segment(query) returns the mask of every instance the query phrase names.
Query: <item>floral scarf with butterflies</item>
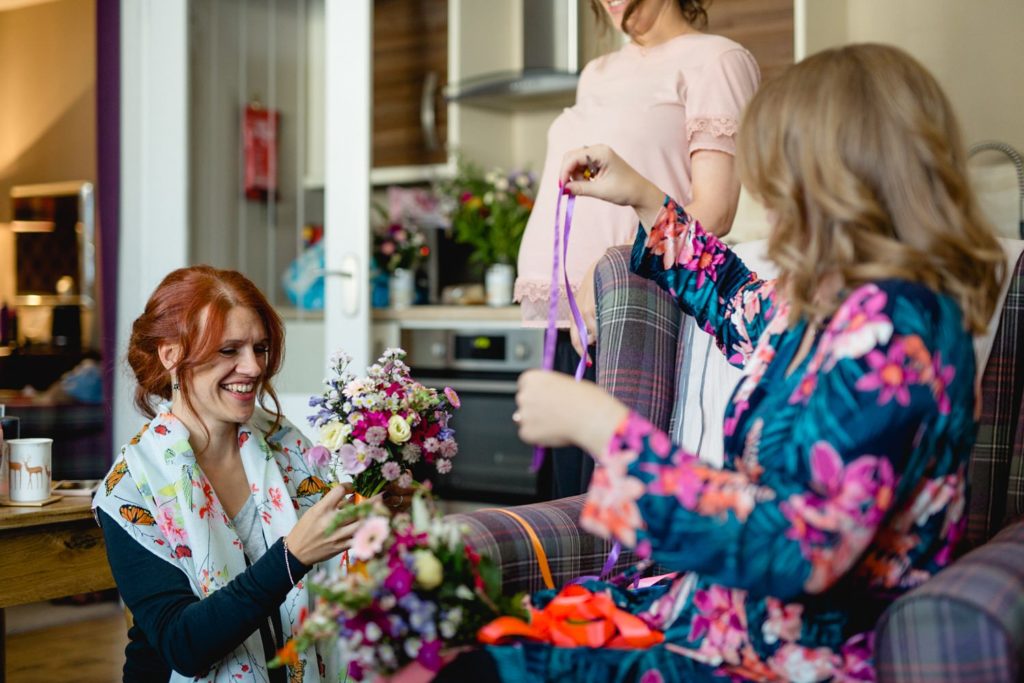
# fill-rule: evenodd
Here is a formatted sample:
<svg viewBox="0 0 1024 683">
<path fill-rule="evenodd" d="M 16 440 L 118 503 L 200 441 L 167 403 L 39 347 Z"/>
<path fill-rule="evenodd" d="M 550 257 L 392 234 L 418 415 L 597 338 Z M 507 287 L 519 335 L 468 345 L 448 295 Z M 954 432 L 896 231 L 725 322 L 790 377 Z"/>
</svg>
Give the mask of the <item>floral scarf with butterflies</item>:
<svg viewBox="0 0 1024 683">
<path fill-rule="evenodd" d="M 132 535 L 140 545 L 186 573 L 196 597 L 205 598 L 245 571 L 247 564 L 240 539 L 194 455 L 186 426 L 164 404 L 155 418 L 124 446 L 93 502 Z M 302 457 L 309 445 L 300 432 L 284 419 L 272 433 L 273 417 L 258 409 L 249 423 L 238 426 L 238 442 L 244 469 L 262 524 L 262 531 L 268 547 L 293 528 L 299 515 L 318 501 L 326 488 L 321 474 Z M 202 677 L 192 679 L 173 673 L 171 681 L 193 680 L 214 683 L 236 680 L 269 681 L 269 675 L 258 630 Z M 287 596 L 279 610 L 286 640 L 312 605 L 305 581 L 299 581 Z M 291 682 L 320 682 L 319 655 L 311 649 L 300 655 L 300 664 L 288 671 Z"/>
</svg>

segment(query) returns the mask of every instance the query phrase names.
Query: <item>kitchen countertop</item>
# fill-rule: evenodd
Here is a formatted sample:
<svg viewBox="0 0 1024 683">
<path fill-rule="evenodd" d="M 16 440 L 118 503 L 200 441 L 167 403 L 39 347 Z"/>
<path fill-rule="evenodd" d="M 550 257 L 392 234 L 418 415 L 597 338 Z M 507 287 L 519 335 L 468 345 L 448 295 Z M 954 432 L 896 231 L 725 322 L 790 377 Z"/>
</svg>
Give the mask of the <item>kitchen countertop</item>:
<svg viewBox="0 0 1024 683">
<path fill-rule="evenodd" d="M 374 321 L 425 322 L 446 324 L 452 322 L 519 322 L 521 318 L 519 305 L 495 307 L 476 305 L 417 305 L 404 308 L 374 308 L 372 315 Z"/>
</svg>

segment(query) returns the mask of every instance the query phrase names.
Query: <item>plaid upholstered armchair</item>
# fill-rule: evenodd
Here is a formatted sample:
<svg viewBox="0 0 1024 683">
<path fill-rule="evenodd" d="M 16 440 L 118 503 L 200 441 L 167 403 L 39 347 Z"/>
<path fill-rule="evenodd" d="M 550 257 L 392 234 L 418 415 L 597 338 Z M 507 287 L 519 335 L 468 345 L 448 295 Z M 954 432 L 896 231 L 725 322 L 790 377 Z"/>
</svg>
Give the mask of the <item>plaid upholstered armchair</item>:
<svg viewBox="0 0 1024 683">
<path fill-rule="evenodd" d="M 1008 261 L 1010 283 L 981 380 L 981 424 L 970 466 L 970 505 L 965 552 L 947 569 L 894 603 L 876 627 L 876 664 L 879 681 L 961 681 L 970 683 L 1024 680 L 1024 336 L 1024 257 L 1018 259 L 1021 243 L 1016 244 Z M 694 353 L 693 339 L 686 334 L 679 310 L 656 285 L 628 273 L 629 249 L 617 248 L 608 251 L 596 270 L 599 340 L 597 352 L 598 382 L 625 403 L 671 434 L 678 436 L 682 413 L 679 406 L 704 392 L 691 384 L 723 381 L 721 372 L 693 372 L 695 354 L 699 364 L 709 362 L 703 352 Z M 583 496 L 503 510 L 491 509 L 459 516 L 471 529 L 471 541 L 501 564 L 507 591 L 531 590 L 560 585 L 578 576 L 598 573 L 610 550 L 610 544 L 581 531 L 577 525 Z M 636 560 L 625 552 L 616 565 L 620 571 Z"/>
</svg>

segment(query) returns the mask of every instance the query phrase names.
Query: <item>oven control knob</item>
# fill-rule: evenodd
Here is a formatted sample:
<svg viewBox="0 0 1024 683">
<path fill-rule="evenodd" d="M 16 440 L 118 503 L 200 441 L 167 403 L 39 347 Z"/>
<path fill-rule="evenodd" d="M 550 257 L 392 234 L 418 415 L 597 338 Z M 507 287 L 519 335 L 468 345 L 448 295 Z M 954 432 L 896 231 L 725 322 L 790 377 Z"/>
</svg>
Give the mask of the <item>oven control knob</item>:
<svg viewBox="0 0 1024 683">
<path fill-rule="evenodd" d="M 514 358 L 519 361 L 523 361 L 528 359 L 530 355 L 530 348 L 527 344 L 519 343 L 515 345 L 513 350 Z"/>
<path fill-rule="evenodd" d="M 435 342 L 430 346 L 430 351 L 431 355 L 435 358 L 443 359 L 445 357 L 446 347 L 444 343 L 440 342 Z"/>
</svg>

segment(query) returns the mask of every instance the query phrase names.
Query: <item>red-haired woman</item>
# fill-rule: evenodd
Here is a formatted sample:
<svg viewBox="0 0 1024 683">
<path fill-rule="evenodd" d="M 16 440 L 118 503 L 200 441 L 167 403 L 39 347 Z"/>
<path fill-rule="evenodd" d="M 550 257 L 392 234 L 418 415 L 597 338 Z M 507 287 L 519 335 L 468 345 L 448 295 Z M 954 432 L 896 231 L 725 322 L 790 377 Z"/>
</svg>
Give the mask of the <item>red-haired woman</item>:
<svg viewBox="0 0 1024 683">
<path fill-rule="evenodd" d="M 304 459 L 308 444 L 299 431 L 281 416 L 271 381 L 283 362 L 284 324 L 260 291 L 240 273 L 203 266 L 175 270 L 162 281 L 133 325 L 127 359 L 138 381 L 134 403 L 151 420 L 124 446 L 93 503 L 105 537 L 109 561 L 121 595 L 134 617 L 126 650 L 124 681 L 195 680 L 321 681 L 325 662 L 313 651 L 299 653 L 299 665 L 290 671 L 268 669 L 266 664 L 310 608 L 310 597 L 302 579 L 314 564 L 334 558 L 347 548 L 354 525 L 326 532 L 336 510 L 348 504 L 345 486 L 326 491 L 323 474 Z M 269 397 L 276 409 L 264 408 Z"/>
</svg>

